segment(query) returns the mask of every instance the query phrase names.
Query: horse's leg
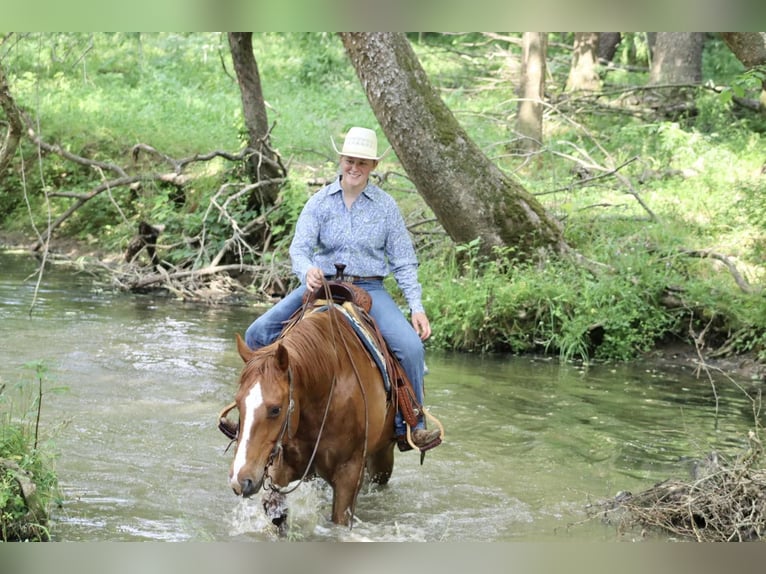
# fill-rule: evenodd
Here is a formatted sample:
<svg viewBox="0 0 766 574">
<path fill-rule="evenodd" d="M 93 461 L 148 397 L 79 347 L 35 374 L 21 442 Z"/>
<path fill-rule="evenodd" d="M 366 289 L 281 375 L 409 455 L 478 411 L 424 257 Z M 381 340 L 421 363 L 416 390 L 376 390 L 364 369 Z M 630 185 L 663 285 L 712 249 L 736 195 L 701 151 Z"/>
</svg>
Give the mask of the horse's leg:
<svg viewBox="0 0 766 574">
<path fill-rule="evenodd" d="M 371 481 L 378 484 L 385 485 L 389 480 L 393 470 L 394 460 L 394 442 L 371 455 L 368 460 L 367 466 L 367 470 Z"/>
<path fill-rule="evenodd" d="M 360 456 L 353 458 L 336 469 L 331 482 L 333 489 L 332 521 L 337 524 L 351 526 L 353 508 L 355 507 L 356 499 L 362 483 L 364 466 Z"/>
</svg>

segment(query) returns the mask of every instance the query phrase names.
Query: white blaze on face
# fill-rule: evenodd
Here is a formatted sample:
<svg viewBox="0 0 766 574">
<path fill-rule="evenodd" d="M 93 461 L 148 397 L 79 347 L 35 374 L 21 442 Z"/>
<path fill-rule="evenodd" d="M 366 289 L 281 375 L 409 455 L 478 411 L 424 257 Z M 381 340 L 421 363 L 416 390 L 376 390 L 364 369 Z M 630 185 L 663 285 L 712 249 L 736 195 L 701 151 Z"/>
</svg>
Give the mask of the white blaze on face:
<svg viewBox="0 0 766 574">
<path fill-rule="evenodd" d="M 254 421 L 256 409 L 262 404 L 263 400 L 260 383 L 256 382 L 247 395 L 244 401 L 245 412 L 243 421 L 241 421 L 240 432 L 240 441 L 237 446 L 236 455 L 233 464 L 230 479 L 231 486 L 237 485 L 239 473 L 246 464 L 247 449 Z"/>
</svg>

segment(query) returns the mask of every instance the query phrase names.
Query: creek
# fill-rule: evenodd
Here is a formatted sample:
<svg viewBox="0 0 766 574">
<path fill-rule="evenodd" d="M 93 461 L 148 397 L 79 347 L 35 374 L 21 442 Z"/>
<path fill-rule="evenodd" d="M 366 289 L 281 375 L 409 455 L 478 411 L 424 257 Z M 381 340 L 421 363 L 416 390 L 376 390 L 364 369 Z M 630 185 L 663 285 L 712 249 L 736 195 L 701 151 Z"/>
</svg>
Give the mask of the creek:
<svg viewBox="0 0 766 574">
<path fill-rule="evenodd" d="M 292 539 L 314 541 L 497 541 L 618 540 L 616 526 L 588 516 L 587 506 L 625 490 L 639 492 L 666 478 L 687 479 L 694 461 L 713 450 L 735 454 L 746 449 L 746 434 L 754 423 L 751 383 L 720 377 L 713 382 L 681 368 L 662 367 L 647 361 L 615 365 L 561 364 L 556 358 L 470 355 L 428 351 L 427 405 L 446 427 L 446 442 L 426 455 L 423 466 L 415 453 L 397 453 L 394 473 L 388 487 L 365 487 L 359 498 L 353 530 L 329 524 L 331 490 L 320 481 L 303 484 L 290 497 Z M 0 383 L 6 383 L 5 393 L 33 394 L 37 384 L 33 361 L 45 365 L 40 436 L 55 454 L 62 504 L 51 512 L 51 535 L 56 541 L 265 541 L 278 539 L 260 509 L 260 497 L 242 501 L 228 487 L 227 471 L 233 454 L 216 426 L 218 411 L 232 400 L 241 363 L 234 344 L 234 333 L 244 331 L 257 312 L 252 308 L 199 306 L 160 296 L 119 293 L 98 284 L 92 276 L 54 265 L 46 270 L 34 304 L 36 261 L 26 256 L 0 252 Z"/>
</svg>

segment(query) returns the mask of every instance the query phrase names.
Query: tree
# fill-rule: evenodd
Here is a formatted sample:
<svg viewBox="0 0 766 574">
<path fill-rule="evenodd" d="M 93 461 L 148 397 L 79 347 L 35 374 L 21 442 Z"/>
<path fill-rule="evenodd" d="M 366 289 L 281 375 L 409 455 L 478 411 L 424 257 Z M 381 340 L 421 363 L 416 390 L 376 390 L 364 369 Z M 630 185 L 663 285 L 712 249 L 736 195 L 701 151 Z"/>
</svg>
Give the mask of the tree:
<svg viewBox="0 0 766 574">
<path fill-rule="evenodd" d="M 490 253 L 492 248 L 514 246 L 520 255 L 529 257 L 536 248 L 544 247 L 564 251 L 567 247 L 562 237 L 560 224 L 546 212 L 540 203 L 517 182 L 499 170 L 468 136 L 431 84 L 405 35 L 401 33 L 339 33 L 377 119 L 404 168 L 421 194 L 453 241 L 461 244 L 480 238 L 483 253 Z"/>
<path fill-rule="evenodd" d="M 729 32 L 720 34 L 724 41 L 740 62 L 744 65 L 747 70 L 766 66 L 766 32 L 757 32 L 737 33 Z M 766 111 L 766 73 L 762 73 L 761 80 L 760 109 Z"/>
<path fill-rule="evenodd" d="M 595 32 L 574 33 L 574 48 L 570 70 L 566 85 L 566 91 L 598 91 L 601 87 L 601 82 L 597 70 L 599 34 Z"/>
<path fill-rule="evenodd" d="M 519 149 L 528 152 L 534 152 L 541 148 L 543 137 L 543 105 L 546 68 L 547 33 L 525 32 L 522 38 L 522 74 L 519 92 L 520 100 L 516 125 L 516 129 L 521 138 Z"/>
<path fill-rule="evenodd" d="M 598 56 L 600 61 L 611 62 L 615 55 L 618 47 L 622 39 L 622 34 L 619 32 L 600 32 L 598 39 Z"/>
<path fill-rule="evenodd" d="M 3 68 L 0 65 L 0 107 L 4 112 L 7 119 L 7 131 L 5 136 L 0 143 L 0 179 L 1 181 L 7 168 L 17 148 L 23 133 L 23 122 L 19 110 L 14 101 L 9 89 Z"/>
<path fill-rule="evenodd" d="M 702 53 L 704 34 L 698 32 L 684 33 L 668 32 L 658 32 L 656 36 L 656 42 L 654 46 L 649 82 L 651 84 L 700 84 L 702 77 Z"/>
<path fill-rule="evenodd" d="M 260 186 L 254 189 L 249 204 L 252 208 L 272 206 L 276 200 L 285 171 L 277 155 L 270 145 L 270 129 L 257 63 L 253 53 L 252 32 L 244 33 L 228 33 L 228 39 L 235 71 L 240 89 L 245 125 L 248 133 L 248 145 L 252 154 L 248 163 L 248 174 L 252 182 L 262 182 Z"/>
</svg>

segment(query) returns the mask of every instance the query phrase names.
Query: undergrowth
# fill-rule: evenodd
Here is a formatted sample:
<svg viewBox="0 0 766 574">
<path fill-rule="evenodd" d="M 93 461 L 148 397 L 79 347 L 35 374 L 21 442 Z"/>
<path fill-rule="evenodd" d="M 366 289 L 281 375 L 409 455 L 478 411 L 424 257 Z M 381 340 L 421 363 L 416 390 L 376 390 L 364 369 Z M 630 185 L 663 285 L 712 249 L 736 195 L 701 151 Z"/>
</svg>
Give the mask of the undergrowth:
<svg viewBox="0 0 766 574">
<path fill-rule="evenodd" d="M 408 35 L 431 80 L 467 132 L 502 171 L 515 178 L 562 222 L 566 241 L 583 256 L 603 266 L 603 272 L 592 273 L 573 260 L 544 254 L 523 261 L 510 248 L 481 260 L 476 244 L 452 245 L 391 152 L 379 165 L 380 184 L 397 199 L 413 232 L 420 256 L 425 305 L 435 333 L 428 345 L 462 351 L 558 354 L 564 360 L 627 360 L 668 341 L 694 342 L 729 353 L 750 353 L 766 361 L 766 312 L 762 292 L 766 246 L 766 185 L 762 172 L 766 117 L 735 106 L 731 96 L 757 97 L 759 86 L 718 38 L 708 37 L 703 60 L 703 81 L 733 86 L 722 95 L 703 87 L 690 91 L 695 112 L 673 116 L 632 114 L 608 103 L 633 86 L 644 86 L 648 77 L 645 34 L 630 33 L 619 47 L 614 67 L 600 69 L 605 93 L 600 102 L 562 95 L 571 59 L 571 36 L 553 35 L 549 50 L 547 90 L 557 103 L 545 109 L 543 150 L 531 159 L 511 153 L 516 106 L 514 68 L 520 57 L 520 46 L 477 35 L 412 34 Z M 31 112 L 47 138 L 94 158 L 126 164 L 131 146 L 144 142 L 175 158 L 215 149 L 238 150 L 244 129 L 225 34 L 30 34 L 5 47 L 0 55 L 16 100 Z M 330 141 L 352 125 L 378 125 L 338 38 L 331 34 L 263 33 L 253 38 L 276 149 L 289 165 L 289 177 L 273 219 L 271 250 L 261 258 L 285 263 L 292 225 L 308 195 L 336 173 L 336 159 Z M 58 232 L 121 252 L 143 218 L 163 226 L 161 257 L 172 264 L 186 260 L 203 228 L 213 254 L 228 235 L 227 220 L 208 206 L 222 186 L 240 179 L 236 166 L 213 162 L 200 169 L 182 198 L 172 186 L 147 186 L 139 192 L 103 194 L 78 211 Z M 72 204 L 68 198 L 47 196 L 35 190 L 85 192 L 93 186 L 92 174 L 50 155 L 41 159 L 27 143 L 22 150 L 24 162 L 0 181 L 0 194 L 0 216 L 6 229 L 30 229 L 28 209 L 38 230 Z M 689 251 L 723 254 L 753 288 L 750 294 L 739 288 L 722 259 L 688 256 Z M 231 215 L 244 222 L 261 214 L 231 204 Z M 624 180 L 612 176 L 590 179 L 615 169 Z M 380 147 L 388 146 L 379 128 Z"/>
<path fill-rule="evenodd" d="M 47 385 L 46 377 L 47 369 L 42 362 L 25 366 L 34 370 L 35 376 L 32 380 L 23 379 L 11 389 L 0 379 L 0 541 L 47 541 L 50 537 L 48 526 L 48 513 L 51 505 L 58 500 L 57 476 L 55 470 L 50 440 L 43 440 L 40 424 L 43 397 L 50 392 L 56 392 L 62 389 L 42 388 Z"/>
</svg>

